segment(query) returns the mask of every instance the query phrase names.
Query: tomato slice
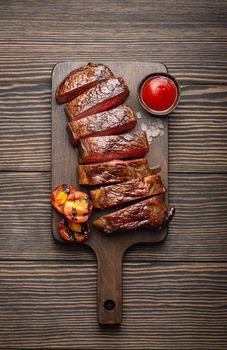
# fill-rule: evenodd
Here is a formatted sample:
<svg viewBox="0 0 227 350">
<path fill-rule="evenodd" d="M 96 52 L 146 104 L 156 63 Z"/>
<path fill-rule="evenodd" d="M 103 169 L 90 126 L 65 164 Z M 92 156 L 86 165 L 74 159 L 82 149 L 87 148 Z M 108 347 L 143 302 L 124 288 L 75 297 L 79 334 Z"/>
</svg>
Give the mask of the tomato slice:
<svg viewBox="0 0 227 350">
<path fill-rule="evenodd" d="M 73 191 L 68 197 L 64 205 L 63 213 L 69 221 L 76 223 L 79 223 L 87 221 L 92 211 L 92 203 L 89 198 L 88 194 L 78 191 Z"/>
<path fill-rule="evenodd" d="M 88 238 L 90 230 L 90 225 L 87 223 L 82 223 L 82 224 L 71 222 L 66 219 L 64 219 L 60 221 L 59 226 L 59 234 L 61 238 L 65 241 L 70 242 L 74 242 L 81 243 Z"/>
<path fill-rule="evenodd" d="M 51 198 L 52 205 L 61 213 L 63 214 L 63 211 L 65 203 L 67 199 L 70 194 L 71 193 L 75 191 L 74 187 L 66 184 L 64 184 L 56 187 L 54 191 L 52 191 Z"/>
</svg>

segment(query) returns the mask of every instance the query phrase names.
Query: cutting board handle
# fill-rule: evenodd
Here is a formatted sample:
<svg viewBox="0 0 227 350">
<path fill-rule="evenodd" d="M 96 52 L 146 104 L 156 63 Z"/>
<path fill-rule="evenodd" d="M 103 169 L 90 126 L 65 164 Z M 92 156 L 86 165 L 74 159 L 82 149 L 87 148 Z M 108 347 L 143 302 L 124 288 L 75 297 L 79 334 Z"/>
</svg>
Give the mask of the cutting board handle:
<svg viewBox="0 0 227 350">
<path fill-rule="evenodd" d="M 98 255 L 96 250 L 97 257 L 98 273 L 98 322 L 102 325 L 116 325 L 121 323 L 122 319 L 122 264 L 123 252 L 121 249 L 117 250 L 110 243 L 108 251 L 101 251 Z"/>
</svg>

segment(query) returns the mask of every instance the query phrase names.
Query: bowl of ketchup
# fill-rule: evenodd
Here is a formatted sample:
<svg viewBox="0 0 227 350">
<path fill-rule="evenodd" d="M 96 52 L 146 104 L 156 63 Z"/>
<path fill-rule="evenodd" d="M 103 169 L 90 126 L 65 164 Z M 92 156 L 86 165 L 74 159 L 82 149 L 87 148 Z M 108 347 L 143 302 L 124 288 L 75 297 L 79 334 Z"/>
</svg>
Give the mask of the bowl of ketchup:
<svg viewBox="0 0 227 350">
<path fill-rule="evenodd" d="M 161 116 L 166 115 L 173 111 L 176 107 L 180 99 L 180 88 L 178 82 L 170 75 L 166 73 L 152 73 L 144 78 L 139 84 L 138 93 L 138 98 L 140 103 L 145 110 L 152 114 Z"/>
</svg>

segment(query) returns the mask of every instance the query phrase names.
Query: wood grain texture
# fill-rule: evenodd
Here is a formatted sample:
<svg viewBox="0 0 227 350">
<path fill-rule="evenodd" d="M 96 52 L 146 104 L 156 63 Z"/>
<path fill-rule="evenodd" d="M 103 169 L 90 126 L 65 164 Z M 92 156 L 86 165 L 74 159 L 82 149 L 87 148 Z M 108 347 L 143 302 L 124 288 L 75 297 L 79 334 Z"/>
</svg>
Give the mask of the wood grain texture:
<svg viewBox="0 0 227 350">
<path fill-rule="evenodd" d="M 176 213 L 174 219 L 169 227 L 169 236 L 162 246 L 143 246 L 129 250 L 125 259 L 136 260 L 214 260 L 221 261 L 227 259 L 227 238 L 226 234 L 227 220 L 227 174 L 169 174 L 169 202 L 176 207 Z M 81 260 L 95 260 L 94 256 L 88 249 L 65 246 L 55 243 L 51 235 L 51 209 L 49 197 L 51 189 L 50 173 L 23 173 L 5 172 L 0 174 L 1 192 L 0 208 L 1 242 L 0 248 L 1 258 L 10 259 L 34 259 Z"/>
<path fill-rule="evenodd" d="M 149 2 L 145 0 L 139 2 L 135 0 L 127 1 L 123 8 L 121 1 L 102 1 L 98 0 L 91 2 L 87 1 L 68 1 L 67 8 L 63 2 L 51 0 L 39 3 L 32 1 L 24 0 L 19 2 L 11 1 L 1 1 L 0 5 L 1 21 L 1 33 L 0 46 L 2 50 L 0 56 L 12 62 L 16 59 L 45 60 L 47 64 L 52 59 L 52 65 L 60 60 L 74 60 L 79 56 L 81 60 L 88 59 L 105 59 L 111 56 L 111 60 L 120 59 L 137 59 L 164 61 L 167 65 L 179 62 L 181 66 L 189 63 L 207 66 L 209 64 L 222 64 L 226 67 L 226 4 L 224 0 L 218 1 L 218 5 L 210 0 L 196 1 L 197 0 L 171 2 L 166 0 Z M 121 30 L 116 34 L 116 30 L 120 26 Z"/>
<path fill-rule="evenodd" d="M 62 2 L 49 0 L 38 4 L 36 1 L 23 0 L 18 2 L 1 1 L 0 9 L 2 14 L 2 21 L 17 21 L 16 15 L 20 16 L 21 21 L 26 19 L 24 25 L 28 24 L 27 20 L 34 22 L 42 21 L 44 24 L 50 22 L 58 22 L 58 26 L 62 23 L 84 23 L 88 22 L 93 23 L 99 22 L 101 18 L 103 22 L 116 23 L 128 23 L 132 25 L 134 21 L 144 23 L 153 23 L 157 24 L 164 23 L 167 25 L 186 24 L 193 23 L 201 29 L 201 24 L 209 24 L 217 27 L 217 21 L 220 27 L 224 27 L 226 23 L 226 16 L 227 12 L 225 0 L 219 0 L 218 5 L 209 0 L 204 0 L 201 2 L 194 0 L 187 1 L 187 12 L 183 6 L 178 5 L 183 3 L 177 0 L 174 5 L 170 2 L 166 0 L 160 2 L 156 0 L 152 2 L 152 8 L 149 1 L 143 0 L 139 3 L 135 0 L 128 1 L 123 10 L 121 1 L 109 1 L 95 0 L 92 4 L 89 0 L 79 1 L 75 4 L 74 0 L 69 0 L 67 8 Z M 166 12 L 162 10 L 165 8 Z"/>
<path fill-rule="evenodd" d="M 14 82 L 20 83 L 28 81 L 32 84 L 32 82 L 39 84 L 41 88 L 45 83 L 48 90 L 51 85 L 51 75 L 53 67 L 56 63 L 55 58 L 51 56 L 47 59 L 34 57 L 22 61 L 17 58 L 13 58 L 6 59 L 0 55 L 0 85 L 2 88 L 9 83 L 13 81 Z M 213 65 L 209 63 L 205 65 L 197 64 L 193 62 L 183 64 L 179 59 L 172 63 L 168 63 L 169 72 L 175 76 L 183 85 L 194 85 L 198 84 L 203 85 L 219 84 L 220 85 L 227 84 L 227 64 L 222 64 L 219 62 Z M 103 56 L 101 60 L 110 61 L 109 55 Z M 130 61 L 134 61 L 133 57 L 124 57 Z M 140 60 L 143 62 L 145 61 L 141 54 Z M 91 59 L 88 55 L 84 59 L 88 60 Z M 95 61 L 99 58 L 95 57 L 93 58 Z M 116 60 L 120 60 L 119 56 Z M 152 57 L 148 58 L 152 60 Z M 65 58 L 63 57 L 61 61 Z"/>
<path fill-rule="evenodd" d="M 227 110 L 227 85 L 182 85 L 182 99 L 177 109 L 169 116 L 169 163 L 170 171 L 174 172 L 178 171 L 191 172 L 199 171 L 204 172 L 210 172 L 227 171 L 227 144 L 226 140 L 227 124 L 226 114 Z M 32 75 L 22 82 L 23 78 L 9 82 L 0 91 L 3 99 L 0 103 L 0 112 L 2 116 L 0 120 L 0 170 L 42 171 L 51 170 L 51 151 L 50 138 L 51 134 L 50 107 L 50 82 L 46 81 L 41 83 L 39 79 L 35 80 Z"/>
<path fill-rule="evenodd" d="M 11 348 L 30 349 L 124 349 L 191 349 L 226 349 L 227 336 L 226 331 L 227 303 L 226 288 L 227 264 L 203 263 L 199 264 L 165 263 L 124 263 L 123 279 L 124 283 L 124 321 L 120 329 L 100 329 L 96 322 L 96 267 L 94 263 L 77 263 L 71 262 L 53 263 L 39 262 L 7 262 L 1 263 L 1 283 L 0 298 L 1 308 L 0 321 L 1 349 Z"/>
<path fill-rule="evenodd" d="M 226 349 L 226 265 L 220 262 L 226 259 L 226 175 L 219 172 L 226 172 L 226 99 L 227 69 L 226 22 L 227 6 L 225 0 L 155 1 L 115 1 L 68 1 L 66 6 L 61 0 L 32 1 L 1 0 L 0 5 L 0 115 L 0 184 L 1 260 L 14 259 L 40 259 L 40 262 L 1 262 L 1 279 L 0 348 L 5 349 L 73 348 L 78 349 L 183 349 Z M 171 226 L 168 240 L 161 246 L 135 248 L 125 255 L 124 281 L 125 294 L 124 303 L 124 319 L 121 329 L 102 330 L 98 328 L 96 321 L 96 267 L 92 253 L 58 245 L 50 237 L 50 208 L 49 203 L 50 175 L 50 128 L 51 73 L 54 63 L 78 59 L 99 62 L 110 60 L 122 60 L 161 61 L 168 65 L 170 71 L 184 88 L 182 103 L 170 119 L 170 202 L 177 207 L 176 216 Z M 187 260 L 187 264 L 169 262 L 154 264 L 154 260 Z M 214 260 L 220 263 L 202 263 L 206 260 Z M 190 260 L 199 260 L 199 264 L 195 263 Z M 148 260 L 143 265 L 140 260 Z"/>
<path fill-rule="evenodd" d="M 177 109 L 170 115 L 169 122 L 169 155 L 170 171 L 183 171 L 214 172 L 227 171 L 227 120 L 226 116 L 227 110 L 227 86 L 210 86 L 182 86 L 182 99 Z"/>
</svg>

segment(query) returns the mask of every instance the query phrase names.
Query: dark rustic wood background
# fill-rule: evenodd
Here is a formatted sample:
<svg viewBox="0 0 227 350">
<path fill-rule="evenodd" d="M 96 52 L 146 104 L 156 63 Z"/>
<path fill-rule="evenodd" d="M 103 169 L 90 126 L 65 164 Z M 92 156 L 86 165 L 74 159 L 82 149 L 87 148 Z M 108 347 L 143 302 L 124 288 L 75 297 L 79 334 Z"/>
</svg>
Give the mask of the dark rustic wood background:
<svg viewBox="0 0 227 350">
<path fill-rule="evenodd" d="M 227 2 L 223 0 L 141 1 L 88 1 L 26 1 L 0 0 L 0 124 L 0 173 L 1 277 L 0 348 L 5 349 L 213 349 L 227 349 L 227 139 Z M 130 250 L 124 258 L 124 319 L 120 329 L 100 329 L 96 321 L 96 259 L 88 249 L 80 249 L 58 245 L 51 237 L 50 208 L 49 196 L 51 187 L 51 70 L 57 62 L 77 59 L 99 62 L 111 60 L 163 61 L 182 86 L 182 99 L 178 109 L 169 117 L 169 191 L 170 203 L 176 206 L 176 216 L 170 227 L 170 233 L 166 243 L 152 247 L 143 246 Z"/>
</svg>

